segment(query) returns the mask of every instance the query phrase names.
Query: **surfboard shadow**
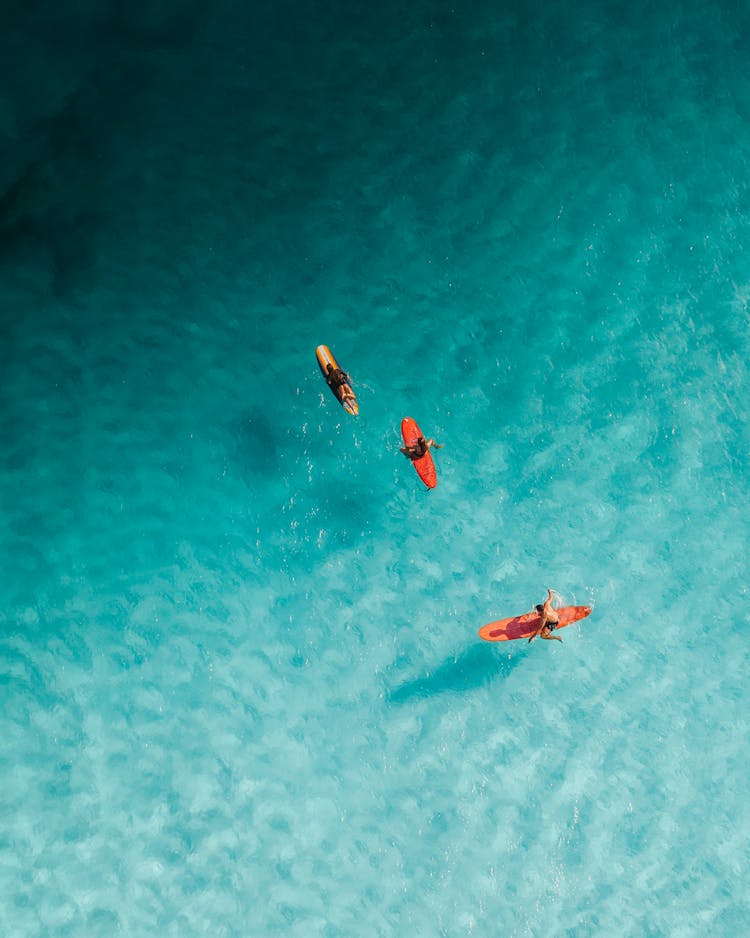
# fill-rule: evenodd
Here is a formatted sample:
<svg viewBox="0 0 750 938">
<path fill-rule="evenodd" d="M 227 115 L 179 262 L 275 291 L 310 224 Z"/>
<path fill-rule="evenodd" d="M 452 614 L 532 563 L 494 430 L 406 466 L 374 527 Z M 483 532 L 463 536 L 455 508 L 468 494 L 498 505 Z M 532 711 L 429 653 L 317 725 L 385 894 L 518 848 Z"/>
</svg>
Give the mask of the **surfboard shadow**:
<svg viewBox="0 0 750 938">
<path fill-rule="evenodd" d="M 402 704 L 420 698 L 430 697 L 443 693 L 462 693 L 476 689 L 499 677 L 506 678 L 522 660 L 521 656 L 499 655 L 497 649 L 488 644 L 482 643 L 447 659 L 433 671 L 423 677 L 411 680 L 404 683 L 387 693 L 386 698 L 389 703 Z"/>
</svg>

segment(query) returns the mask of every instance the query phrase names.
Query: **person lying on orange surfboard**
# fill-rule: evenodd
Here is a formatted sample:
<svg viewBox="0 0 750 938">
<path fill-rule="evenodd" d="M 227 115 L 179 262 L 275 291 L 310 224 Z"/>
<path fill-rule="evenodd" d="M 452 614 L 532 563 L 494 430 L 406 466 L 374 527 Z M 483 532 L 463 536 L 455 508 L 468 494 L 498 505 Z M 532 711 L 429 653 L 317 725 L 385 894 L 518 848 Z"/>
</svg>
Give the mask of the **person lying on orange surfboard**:
<svg viewBox="0 0 750 938">
<path fill-rule="evenodd" d="M 326 370 L 326 381 L 340 401 L 350 400 L 355 397 L 352 389 L 350 376 L 346 372 L 339 368 L 334 368 L 332 364 L 328 363 Z"/>
<path fill-rule="evenodd" d="M 535 609 L 540 615 L 540 622 L 538 627 L 534 634 L 528 640 L 529 644 L 538 634 L 542 639 L 549 640 L 556 640 L 562 642 L 561 637 L 550 634 L 558 626 L 559 620 L 552 605 L 554 594 L 552 590 L 548 588 L 548 596 L 544 603 L 536 605 Z"/>
<path fill-rule="evenodd" d="M 442 448 L 442 444 L 438 444 L 432 439 L 426 440 L 424 436 L 420 435 L 414 445 L 403 447 L 400 450 L 405 456 L 413 461 L 419 459 L 423 456 L 433 447 L 438 448 Z"/>
</svg>

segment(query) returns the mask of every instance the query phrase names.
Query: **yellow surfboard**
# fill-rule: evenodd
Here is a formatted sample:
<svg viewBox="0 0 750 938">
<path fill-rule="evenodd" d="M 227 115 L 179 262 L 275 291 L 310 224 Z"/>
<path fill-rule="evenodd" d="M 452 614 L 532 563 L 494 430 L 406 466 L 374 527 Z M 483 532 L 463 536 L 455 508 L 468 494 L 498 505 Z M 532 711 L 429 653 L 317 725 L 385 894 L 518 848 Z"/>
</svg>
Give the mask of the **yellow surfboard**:
<svg viewBox="0 0 750 938">
<path fill-rule="evenodd" d="M 359 411 L 358 403 L 355 395 L 353 389 L 350 384 L 345 384 L 336 389 L 330 388 L 346 412 L 353 415 L 357 415 Z M 328 346 L 324 345 L 319 345 L 316 349 L 316 357 L 323 376 L 327 379 L 329 364 L 334 370 L 340 367 Z"/>
</svg>

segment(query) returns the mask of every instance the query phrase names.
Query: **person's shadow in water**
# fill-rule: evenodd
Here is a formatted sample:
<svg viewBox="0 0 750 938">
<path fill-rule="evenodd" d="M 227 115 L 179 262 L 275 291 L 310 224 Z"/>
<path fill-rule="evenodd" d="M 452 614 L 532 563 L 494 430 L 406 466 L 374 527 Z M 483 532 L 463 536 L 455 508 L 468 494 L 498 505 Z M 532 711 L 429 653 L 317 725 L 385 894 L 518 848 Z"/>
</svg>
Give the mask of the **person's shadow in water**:
<svg viewBox="0 0 750 938">
<path fill-rule="evenodd" d="M 256 408 L 247 412 L 231 427 L 234 445 L 233 457 L 242 472 L 276 477 L 279 473 L 279 465 L 282 457 L 292 449 L 289 443 L 289 429 L 274 422 L 261 410 Z"/>
<path fill-rule="evenodd" d="M 422 677 L 407 681 L 387 693 L 386 699 L 389 703 L 402 704 L 416 699 L 429 697 L 446 692 L 461 693 L 476 689 L 491 682 L 497 678 L 506 678 L 518 665 L 523 660 L 521 655 L 510 657 L 498 653 L 497 647 L 484 642 L 447 659 L 434 670 Z"/>
</svg>

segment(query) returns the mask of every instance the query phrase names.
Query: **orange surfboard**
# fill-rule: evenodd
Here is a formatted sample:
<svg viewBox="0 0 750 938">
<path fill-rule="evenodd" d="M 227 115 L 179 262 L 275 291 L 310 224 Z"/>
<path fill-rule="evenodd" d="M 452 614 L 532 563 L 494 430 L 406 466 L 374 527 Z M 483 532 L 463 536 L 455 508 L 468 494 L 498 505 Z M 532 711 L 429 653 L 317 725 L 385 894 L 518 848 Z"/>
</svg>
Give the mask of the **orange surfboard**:
<svg viewBox="0 0 750 938">
<path fill-rule="evenodd" d="M 516 640 L 531 637 L 536 631 L 540 622 L 540 614 L 535 611 L 518 616 L 492 622 L 482 627 L 479 631 L 479 636 L 486 641 L 495 642 Z M 554 630 L 567 626 L 588 616 L 592 611 L 590 606 L 568 606 L 555 610 L 558 617 L 559 623 Z"/>
<path fill-rule="evenodd" d="M 434 462 L 430 453 L 429 449 L 425 454 L 412 462 L 419 476 L 428 488 L 434 488 L 437 484 L 437 476 Z M 413 446 L 423 434 L 416 422 L 411 417 L 406 417 L 402 419 L 401 428 L 402 436 L 406 446 Z"/>
<path fill-rule="evenodd" d="M 346 412 L 352 415 L 357 415 L 359 411 L 358 403 L 353 390 L 350 385 L 345 385 L 344 388 L 348 389 L 349 393 L 345 397 L 341 388 L 338 392 L 331 389 Z M 316 356 L 321 372 L 325 378 L 327 375 L 327 367 L 330 363 L 334 369 L 338 369 L 339 365 L 328 346 L 324 345 L 319 345 L 316 349 Z"/>
</svg>

